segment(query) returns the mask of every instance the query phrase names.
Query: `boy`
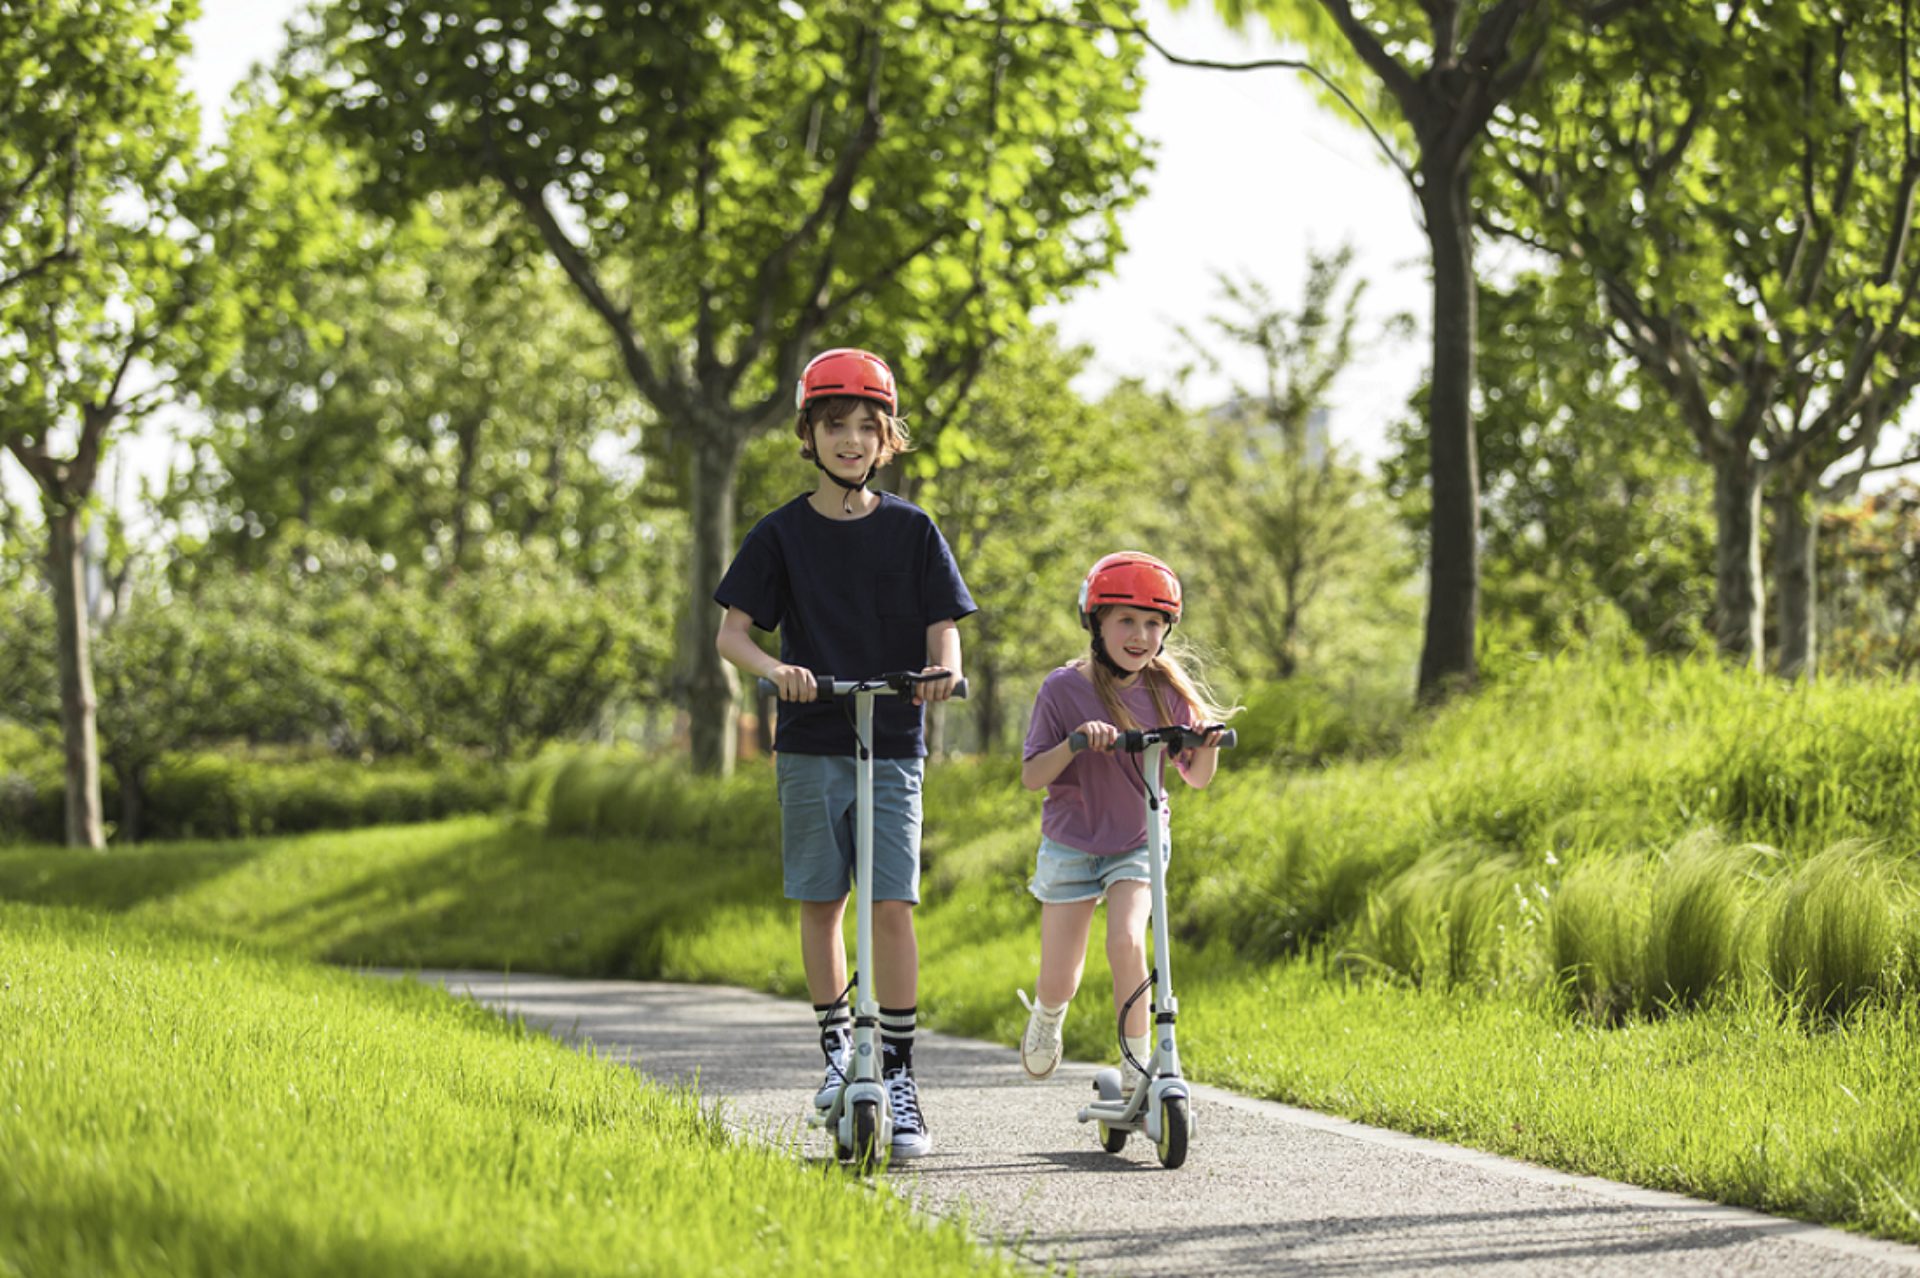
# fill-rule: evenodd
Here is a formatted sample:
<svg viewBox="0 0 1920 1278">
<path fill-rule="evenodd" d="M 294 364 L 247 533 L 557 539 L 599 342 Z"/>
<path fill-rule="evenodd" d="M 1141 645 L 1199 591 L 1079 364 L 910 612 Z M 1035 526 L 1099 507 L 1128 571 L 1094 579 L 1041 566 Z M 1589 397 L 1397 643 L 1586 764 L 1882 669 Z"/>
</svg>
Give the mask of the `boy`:
<svg viewBox="0 0 1920 1278">
<path fill-rule="evenodd" d="M 844 706 L 817 703 L 813 671 L 857 679 L 907 669 L 952 676 L 919 686 L 913 697 L 877 697 L 874 709 L 874 938 L 883 1068 L 893 1119 L 892 1158 L 917 1158 L 932 1151 L 912 1071 L 918 957 L 911 909 L 918 902 L 921 783 L 924 769 L 923 702 L 947 699 L 962 670 L 957 620 L 976 610 L 943 536 L 926 513 L 896 497 L 866 488 L 875 470 L 909 447 L 890 368 L 877 355 L 838 348 L 815 357 L 804 370 L 797 392 L 800 453 L 822 471 L 815 488 L 764 517 L 749 533 L 713 597 L 726 611 L 715 642 L 720 654 L 747 674 L 771 679 L 781 697 L 776 749 L 786 897 L 800 902 L 802 958 L 829 1065 L 815 1105 L 828 1105 L 850 1057 L 851 1032 L 842 919 L 851 883 L 856 773 L 854 732 Z M 780 631 L 780 659 L 765 655 L 750 635 L 750 627 Z"/>
</svg>

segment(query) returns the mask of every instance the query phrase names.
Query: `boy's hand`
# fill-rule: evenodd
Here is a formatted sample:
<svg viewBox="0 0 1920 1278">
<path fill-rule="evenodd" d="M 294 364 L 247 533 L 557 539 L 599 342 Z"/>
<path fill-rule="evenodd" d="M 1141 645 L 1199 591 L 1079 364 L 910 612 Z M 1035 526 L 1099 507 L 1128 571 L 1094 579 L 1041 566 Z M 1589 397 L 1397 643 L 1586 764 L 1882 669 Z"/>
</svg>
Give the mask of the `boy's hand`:
<svg viewBox="0 0 1920 1278">
<path fill-rule="evenodd" d="M 1090 720 L 1079 726 L 1075 731 L 1085 735 L 1088 742 L 1088 749 L 1110 751 L 1119 739 L 1119 730 L 1113 725 L 1104 721 Z"/>
<path fill-rule="evenodd" d="M 915 705 L 923 705 L 929 702 L 944 701 L 949 699 L 956 682 L 956 676 L 944 666 L 926 666 L 919 672 L 922 676 L 933 675 L 943 676 L 932 682 L 917 684 L 914 688 L 913 701 Z"/>
<path fill-rule="evenodd" d="M 813 674 L 809 669 L 783 664 L 778 666 L 766 676 L 776 687 L 779 701 L 810 702 L 817 700 L 817 689 Z"/>
</svg>

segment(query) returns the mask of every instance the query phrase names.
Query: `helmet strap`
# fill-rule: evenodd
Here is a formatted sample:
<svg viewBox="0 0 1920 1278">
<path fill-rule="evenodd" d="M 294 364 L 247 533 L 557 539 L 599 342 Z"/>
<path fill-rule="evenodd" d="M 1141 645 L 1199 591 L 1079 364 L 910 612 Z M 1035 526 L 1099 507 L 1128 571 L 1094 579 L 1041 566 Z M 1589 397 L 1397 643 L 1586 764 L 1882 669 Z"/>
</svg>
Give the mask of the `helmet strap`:
<svg viewBox="0 0 1920 1278">
<path fill-rule="evenodd" d="M 1132 673 L 1120 666 L 1108 653 L 1096 618 L 1092 628 L 1091 649 L 1094 659 L 1120 680 L 1130 678 Z"/>
<path fill-rule="evenodd" d="M 843 502 L 843 514 L 853 514 L 852 493 L 866 488 L 878 466 L 871 466 L 861 480 L 854 482 L 843 479 L 825 466 L 815 445 L 809 448 L 814 464 L 831 481 L 845 490 Z"/>
</svg>

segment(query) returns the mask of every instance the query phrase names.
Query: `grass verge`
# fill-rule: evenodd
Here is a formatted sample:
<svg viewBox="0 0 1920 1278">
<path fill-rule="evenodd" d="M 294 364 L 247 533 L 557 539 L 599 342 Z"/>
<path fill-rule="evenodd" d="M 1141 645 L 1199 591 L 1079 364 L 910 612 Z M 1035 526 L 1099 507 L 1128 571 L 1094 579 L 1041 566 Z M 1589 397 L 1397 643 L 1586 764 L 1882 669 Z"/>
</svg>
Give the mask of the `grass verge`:
<svg viewBox="0 0 1920 1278">
<path fill-rule="evenodd" d="M 919 1220 L 895 1196 L 852 1189 L 838 1173 L 804 1167 L 784 1151 L 736 1140 L 689 1096 L 660 1088 L 454 998 L 412 982 L 380 982 L 98 915 L 0 904 L 0 1274 L 409 1274 L 844 1274 L 858 1267 L 910 1274 L 1014 1273 L 1005 1257 L 983 1251 L 957 1223 Z"/>
</svg>

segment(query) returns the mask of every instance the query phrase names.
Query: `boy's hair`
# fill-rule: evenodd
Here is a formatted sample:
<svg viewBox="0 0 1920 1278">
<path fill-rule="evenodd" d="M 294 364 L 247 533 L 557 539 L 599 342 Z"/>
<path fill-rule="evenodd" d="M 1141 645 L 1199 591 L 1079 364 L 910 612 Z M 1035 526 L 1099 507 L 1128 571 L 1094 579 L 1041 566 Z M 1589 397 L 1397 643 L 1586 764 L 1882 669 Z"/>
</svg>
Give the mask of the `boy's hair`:
<svg viewBox="0 0 1920 1278">
<path fill-rule="evenodd" d="M 856 396 L 824 396 L 812 401 L 797 414 L 795 432 L 801 442 L 800 456 L 807 461 L 815 461 L 813 428 L 822 421 L 838 423 L 862 405 L 872 406 L 881 424 L 881 452 L 875 470 L 900 454 L 912 450 L 905 419 L 888 413 L 877 401 Z"/>
<path fill-rule="evenodd" d="M 1190 707 L 1195 724 L 1223 723 L 1245 707 L 1221 705 L 1207 684 L 1198 655 L 1183 645 L 1170 640 L 1164 649 L 1140 672 L 1140 682 L 1150 693 L 1159 725 L 1139 724 L 1121 700 L 1119 678 L 1101 661 L 1087 660 L 1095 689 L 1111 722 L 1123 731 L 1172 724 L 1170 694 Z M 1104 607 L 1094 610 L 1095 630 L 1111 609 Z"/>
</svg>

